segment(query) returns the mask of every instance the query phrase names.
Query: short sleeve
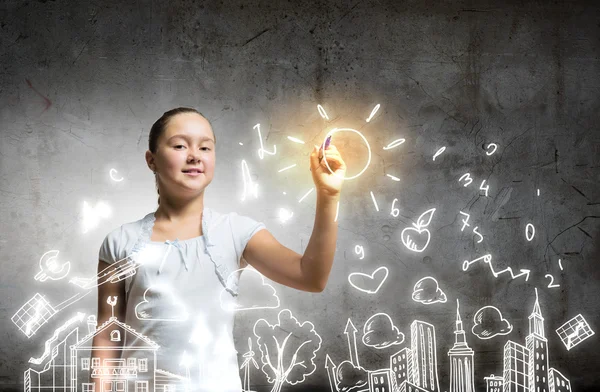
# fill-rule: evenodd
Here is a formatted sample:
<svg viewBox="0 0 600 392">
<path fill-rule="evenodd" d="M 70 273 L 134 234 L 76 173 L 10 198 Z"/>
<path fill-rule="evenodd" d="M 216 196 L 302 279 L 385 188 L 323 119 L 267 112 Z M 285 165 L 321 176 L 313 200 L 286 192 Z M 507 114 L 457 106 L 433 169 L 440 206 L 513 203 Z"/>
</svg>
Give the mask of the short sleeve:
<svg viewBox="0 0 600 392">
<path fill-rule="evenodd" d="M 246 216 L 239 215 L 236 213 L 231 213 L 230 219 L 232 230 L 234 234 L 234 241 L 238 258 L 238 262 L 245 249 L 247 244 L 254 234 L 261 230 L 266 228 L 265 224 Z"/>
<path fill-rule="evenodd" d="M 121 243 L 122 231 L 122 227 L 114 230 L 107 234 L 103 241 L 99 251 L 99 259 L 108 263 L 111 264 L 123 258 L 120 249 L 122 248 Z"/>
</svg>

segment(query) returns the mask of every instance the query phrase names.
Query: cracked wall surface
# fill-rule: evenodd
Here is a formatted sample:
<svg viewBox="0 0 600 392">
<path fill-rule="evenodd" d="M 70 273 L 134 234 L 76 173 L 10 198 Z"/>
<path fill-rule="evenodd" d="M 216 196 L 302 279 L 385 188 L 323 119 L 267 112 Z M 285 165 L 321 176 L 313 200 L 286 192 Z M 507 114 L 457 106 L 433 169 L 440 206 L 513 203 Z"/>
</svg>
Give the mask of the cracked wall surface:
<svg viewBox="0 0 600 392">
<path fill-rule="evenodd" d="M 439 384 L 442 390 L 450 390 L 449 350 L 453 346 L 457 298 L 469 346 L 475 351 L 475 390 L 485 390 L 484 377 L 503 374 L 503 348 L 508 339 L 524 345 L 537 287 L 548 340 L 550 365 L 568 378 L 574 391 L 593 391 L 600 382 L 597 335 L 567 350 L 554 330 L 579 313 L 595 331 L 600 325 L 600 268 L 600 144 L 599 119 L 600 61 L 599 6 L 585 2 L 481 1 L 427 2 L 407 1 L 223 2 L 159 1 L 74 3 L 58 1 L 8 1 L 0 5 L 0 157 L 2 228 L 0 243 L 0 390 L 21 390 L 29 358 L 40 355 L 45 339 L 74 312 L 95 313 L 96 295 L 87 296 L 28 340 L 10 319 L 33 294 L 42 292 L 51 303 L 58 303 L 77 290 L 66 282 L 35 282 L 40 255 L 54 248 L 73 266 L 69 277 L 95 275 L 99 245 L 107 232 L 126 222 L 137 220 L 156 208 L 154 178 L 144 161 L 149 127 L 165 111 L 178 106 L 194 106 L 210 119 L 218 139 L 216 175 L 205 196 L 206 204 L 220 211 L 235 211 L 263 222 L 281 243 L 302 254 L 311 235 L 315 206 L 314 197 L 297 202 L 312 186 L 307 154 L 333 127 L 358 129 L 368 141 L 373 157 L 363 176 L 345 183 L 340 203 L 338 248 L 327 288 L 318 294 L 300 292 L 274 283 L 284 306 L 300 319 L 312 321 L 323 339 L 316 372 L 292 390 L 330 390 L 325 358 L 327 354 L 336 365 L 349 359 L 345 326 L 350 318 L 361 336 L 369 318 L 379 312 L 388 314 L 407 340 L 401 345 L 379 350 L 359 343 L 360 364 L 369 371 L 389 367 L 389 355 L 410 344 L 412 321 L 422 320 L 436 327 Z M 471 331 L 477 311 L 486 306 L 496 306 L 513 327 L 510 334 L 479 340 Z M 338 133 L 332 140 L 348 163 L 348 173 L 358 173 L 366 163 L 367 147 L 356 133 Z M 428 227 L 431 239 L 424 252 L 411 252 L 402 242 L 402 231 L 429 208 L 437 208 Z M 349 273 L 370 273 L 385 265 L 390 274 L 376 295 L 365 294 L 348 283 Z M 85 234 L 81 228 L 83 201 L 94 205 L 101 200 L 111 205 L 113 215 Z M 277 311 L 238 314 L 234 334 L 240 356 L 257 318 L 276 319 Z M 427 305 L 411 299 L 416 282 L 433 276 L 448 300 Z M 260 199 L 242 202 L 241 159 L 247 159 L 253 179 L 260 184 Z M 277 145 L 278 155 L 258 159 L 256 124 L 260 123 L 265 146 Z M 254 390 L 271 390 L 265 376 L 258 369 L 250 376 Z M 282 225 L 276 215 L 280 206 L 294 211 L 294 219 Z M 492 263 L 474 263 L 465 271 L 462 263 L 491 253 Z M 116 184 L 108 174 L 114 167 L 126 180 Z M 535 238 L 526 241 L 526 224 L 535 226 Z M 382 105 L 371 122 L 364 121 L 377 103 Z M 383 148 L 400 137 L 406 142 L 390 150 Z M 474 181 L 468 186 L 458 179 L 467 172 Z M 317 103 L 327 110 L 329 122 L 318 114 Z M 305 145 L 290 142 L 287 135 L 302 139 Z M 471 216 L 462 232 L 463 211 Z M 357 244 L 364 248 L 364 259 L 355 252 Z M 476 225 L 483 241 L 471 231 Z M 498 148 L 489 156 L 491 142 Z M 447 148 L 433 160 L 435 152 Z"/>
</svg>

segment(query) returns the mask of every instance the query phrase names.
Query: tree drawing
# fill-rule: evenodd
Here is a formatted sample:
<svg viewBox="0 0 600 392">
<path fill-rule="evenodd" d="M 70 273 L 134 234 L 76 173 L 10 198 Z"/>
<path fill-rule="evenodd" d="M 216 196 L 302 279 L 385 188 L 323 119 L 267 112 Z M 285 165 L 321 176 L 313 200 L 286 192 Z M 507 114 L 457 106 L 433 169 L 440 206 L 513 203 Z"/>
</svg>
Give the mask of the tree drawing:
<svg viewBox="0 0 600 392">
<path fill-rule="evenodd" d="M 271 392 L 280 392 L 284 382 L 294 385 L 302 382 L 316 370 L 315 360 L 317 351 L 321 348 L 322 339 L 315 330 L 313 324 L 308 321 L 301 323 L 293 316 L 290 310 L 286 309 L 279 311 L 277 324 L 272 325 L 264 319 L 258 319 L 254 326 L 254 331 L 261 354 L 260 359 L 262 363 L 261 369 L 266 376 L 269 383 L 274 383 Z"/>
</svg>

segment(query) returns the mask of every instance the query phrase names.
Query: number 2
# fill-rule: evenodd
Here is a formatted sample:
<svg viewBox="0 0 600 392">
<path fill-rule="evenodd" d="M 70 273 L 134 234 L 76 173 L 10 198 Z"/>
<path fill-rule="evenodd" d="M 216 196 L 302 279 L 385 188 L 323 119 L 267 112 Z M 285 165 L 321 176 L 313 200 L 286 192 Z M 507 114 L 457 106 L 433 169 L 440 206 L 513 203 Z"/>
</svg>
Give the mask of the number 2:
<svg viewBox="0 0 600 392">
<path fill-rule="evenodd" d="M 550 283 L 548 284 L 548 288 L 557 288 L 561 286 L 557 284 L 554 284 L 554 279 L 552 275 L 546 273 L 545 278 L 550 278 Z"/>
</svg>

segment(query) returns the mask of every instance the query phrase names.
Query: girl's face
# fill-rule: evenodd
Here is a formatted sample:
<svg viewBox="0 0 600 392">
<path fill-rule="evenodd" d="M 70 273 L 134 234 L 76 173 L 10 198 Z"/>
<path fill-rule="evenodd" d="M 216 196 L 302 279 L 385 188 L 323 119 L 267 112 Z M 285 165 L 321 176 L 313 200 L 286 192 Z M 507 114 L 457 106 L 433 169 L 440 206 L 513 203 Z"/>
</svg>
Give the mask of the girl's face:
<svg viewBox="0 0 600 392">
<path fill-rule="evenodd" d="M 213 179 L 215 163 L 215 145 L 213 132 L 208 120 L 195 113 L 180 113 L 171 118 L 167 124 L 167 128 L 159 138 L 156 154 L 147 151 L 146 156 L 149 167 L 157 173 L 161 196 L 172 193 L 184 192 L 189 194 L 202 192 Z M 200 174 L 188 171 L 192 169 L 199 170 Z"/>
</svg>

